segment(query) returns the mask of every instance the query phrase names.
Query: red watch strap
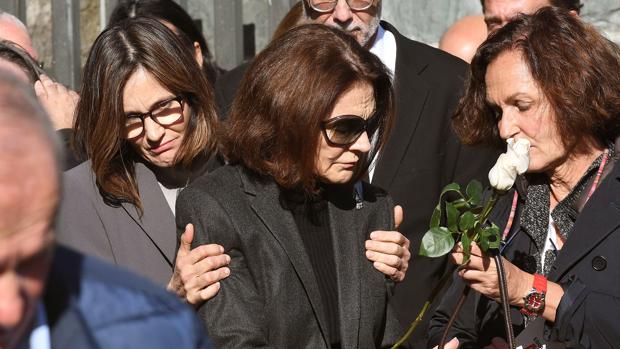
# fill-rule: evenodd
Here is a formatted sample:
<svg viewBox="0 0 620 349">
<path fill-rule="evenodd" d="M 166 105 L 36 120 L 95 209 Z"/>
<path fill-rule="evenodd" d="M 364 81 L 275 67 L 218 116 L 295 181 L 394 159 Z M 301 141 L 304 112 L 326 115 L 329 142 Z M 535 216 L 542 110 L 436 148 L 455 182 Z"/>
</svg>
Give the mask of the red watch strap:
<svg viewBox="0 0 620 349">
<path fill-rule="evenodd" d="M 534 276 L 533 287 L 537 291 L 541 293 L 546 293 L 547 291 L 547 278 L 544 276 L 539 274 L 535 274 Z"/>
</svg>

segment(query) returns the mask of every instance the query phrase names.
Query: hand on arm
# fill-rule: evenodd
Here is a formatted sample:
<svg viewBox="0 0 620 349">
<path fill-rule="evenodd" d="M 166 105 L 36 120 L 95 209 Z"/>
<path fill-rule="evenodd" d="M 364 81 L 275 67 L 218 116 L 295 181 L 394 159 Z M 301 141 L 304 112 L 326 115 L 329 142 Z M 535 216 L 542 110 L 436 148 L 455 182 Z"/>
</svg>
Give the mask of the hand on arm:
<svg viewBox="0 0 620 349">
<path fill-rule="evenodd" d="M 401 282 L 405 277 L 406 272 L 408 268 L 408 263 L 411 257 L 409 240 L 398 231 L 373 231 L 370 235 L 370 240 L 365 241 L 366 253 L 366 257 L 373 262 L 373 266 L 378 270 L 392 279 L 397 282 Z M 403 219 L 403 212 L 401 206 L 394 206 L 394 214 L 396 229 L 399 227 Z"/>
<path fill-rule="evenodd" d="M 459 274 L 466 283 L 474 290 L 486 296 L 499 302 L 500 300 L 499 282 L 495 263 L 491 257 L 483 254 L 479 247 L 475 244 L 472 244 L 470 261 L 459 270 Z M 523 297 L 532 289 L 534 276 L 524 271 L 505 259 L 503 259 L 504 268 L 505 270 L 509 301 L 512 306 L 523 307 L 524 303 Z M 547 291 L 544 311 L 542 315 L 547 321 L 554 322 L 557 308 L 563 295 L 563 289 L 557 284 L 552 282 L 548 282 L 547 287 Z M 451 259 L 453 263 L 460 265 L 463 260 L 463 250 L 460 243 L 451 255 Z"/>
<path fill-rule="evenodd" d="M 54 127 L 56 130 L 73 128 L 75 110 L 80 96 L 74 91 L 68 89 L 61 84 L 53 81 L 46 75 L 41 75 L 39 80 L 35 82 L 34 87 L 37 96 L 50 118 Z"/>
<path fill-rule="evenodd" d="M 168 290 L 175 293 L 179 296 L 186 299 L 188 303 L 195 305 L 199 305 L 203 302 L 215 296 L 221 287 L 219 281 L 225 278 L 230 274 L 230 269 L 226 266 L 230 263 L 230 258 L 224 251 L 222 246 L 215 244 L 201 245 L 191 250 L 191 246 L 194 236 L 194 228 L 192 224 L 187 224 L 184 232 L 181 236 L 181 241 L 177 255 L 173 275 L 168 285 Z"/>
</svg>

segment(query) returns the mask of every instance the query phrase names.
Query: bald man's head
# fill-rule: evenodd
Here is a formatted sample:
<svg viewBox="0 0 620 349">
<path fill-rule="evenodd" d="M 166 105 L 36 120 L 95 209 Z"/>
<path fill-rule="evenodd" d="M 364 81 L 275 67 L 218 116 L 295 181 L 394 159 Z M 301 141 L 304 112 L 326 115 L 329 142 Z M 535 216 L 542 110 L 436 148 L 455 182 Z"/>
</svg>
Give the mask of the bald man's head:
<svg viewBox="0 0 620 349">
<path fill-rule="evenodd" d="M 16 17 L 6 12 L 0 11 L 0 39 L 11 41 L 22 47 L 30 56 L 36 60 L 38 59 L 38 53 L 34 47 L 26 26 Z"/>
<path fill-rule="evenodd" d="M 478 47 L 487 37 L 487 30 L 483 15 L 476 16 L 467 16 L 462 18 L 453 24 L 442 36 L 439 43 L 439 48 L 460 58 L 469 63 L 475 54 Z"/>
<path fill-rule="evenodd" d="M 0 150 L 0 201 L 0 348 L 13 348 L 26 340 L 34 318 L 36 307 L 44 292 L 46 277 L 51 263 L 53 248 L 53 226 L 60 195 L 59 173 L 59 145 L 47 116 L 39 104 L 32 88 L 8 72 L 0 70 Z"/>
</svg>

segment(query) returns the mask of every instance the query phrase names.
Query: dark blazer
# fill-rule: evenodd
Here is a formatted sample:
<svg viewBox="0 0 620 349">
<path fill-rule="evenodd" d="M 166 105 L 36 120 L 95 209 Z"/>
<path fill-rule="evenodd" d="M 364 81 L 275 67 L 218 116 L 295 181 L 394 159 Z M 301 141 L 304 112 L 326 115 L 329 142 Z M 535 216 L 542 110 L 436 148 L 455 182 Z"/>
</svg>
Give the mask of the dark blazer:
<svg viewBox="0 0 620 349">
<path fill-rule="evenodd" d="M 142 163 L 136 163 L 136 177 L 144 212 L 141 217 L 133 205 L 125 203 L 118 207 L 109 206 L 104 201 L 95 183 L 95 179 L 91 167 L 91 162 L 87 161 L 64 174 L 63 197 L 57 222 L 58 241 L 82 252 L 100 257 L 115 264 L 129 269 L 163 286 L 167 285 L 172 274 L 174 259 L 176 238 L 175 233 L 176 229 L 174 216 L 166 201 L 153 173 Z"/>
<path fill-rule="evenodd" d="M 549 280 L 560 284 L 564 290 L 564 295 L 557 310 L 555 323 L 546 323 L 545 336 L 549 339 L 562 342 L 569 348 L 617 348 L 620 342 L 620 263 L 618 251 L 620 247 L 620 167 L 617 163 L 612 171 L 596 190 L 579 215 L 568 239 L 560 251 L 548 276 Z M 460 348 L 479 348 L 489 343 L 491 338 L 497 336 L 505 337 L 501 312 L 498 303 L 471 291 L 449 338 L 457 336 L 461 344 Z M 521 198 L 511 233 L 515 236 L 503 253 L 506 258 L 522 269 L 531 273 L 535 272 L 535 262 L 529 261 L 537 246 L 526 230 L 518 224 L 523 202 Z M 464 284 L 458 279 L 448 291 L 431 322 L 429 348 L 437 344 Z M 513 196 L 510 192 L 499 201 L 490 219 L 500 226 L 500 231 L 504 230 L 509 214 Z M 523 330 L 523 322 L 518 310 L 513 307 L 511 312 L 516 334 Z"/>
<path fill-rule="evenodd" d="M 182 192 L 177 203 L 177 224 L 180 232 L 187 222 L 193 222 L 197 228 L 193 246 L 209 243 L 221 243 L 231 258 L 231 275 L 222 281 L 218 296 L 208 301 L 198 311 L 215 346 L 225 348 L 329 348 L 326 313 L 322 306 L 318 284 L 292 214 L 279 204 L 279 189 L 273 180 L 256 177 L 240 166 L 225 166 L 197 180 Z M 354 199 L 328 203 L 328 213 L 333 240 L 338 288 L 339 318 L 342 348 L 378 348 L 392 345 L 402 332 L 389 304 L 390 284 L 384 275 L 374 269 L 371 262 L 365 258 L 364 241 L 373 230 L 393 227 L 392 201 L 383 193 L 366 184 L 364 195 L 363 207 L 357 211 Z"/>
<path fill-rule="evenodd" d="M 476 178 L 484 183 L 498 153 L 493 150 L 473 148 L 461 145 L 451 129 L 450 118 L 461 94 L 468 65 L 463 61 L 442 51 L 404 37 L 389 23 L 382 21 L 381 26 L 395 35 L 397 50 L 395 74 L 396 108 L 395 125 L 386 145 L 382 151 L 371 184 L 385 189 L 404 210 L 404 220 L 399 230 L 410 239 L 413 258 L 405 281 L 397 285 L 394 300 L 399 318 L 404 327 L 413 320 L 447 268 L 447 258 L 431 259 L 417 255 L 422 236 L 426 232 L 432 211 L 444 186 L 455 181 L 464 186 L 472 179 Z M 248 64 L 243 64 L 217 80 L 215 94 L 217 104 L 223 116 L 227 114 Z M 412 337 L 419 338 L 424 336 L 424 326 Z"/>
<path fill-rule="evenodd" d="M 178 299 L 161 288 L 137 276 L 62 247 L 57 247 L 48 279 L 43 300 L 50 332 L 52 348 L 79 348 L 83 349 L 108 348 L 201 348 L 206 349 L 211 348 L 201 326 L 192 309 L 181 303 Z"/>
</svg>

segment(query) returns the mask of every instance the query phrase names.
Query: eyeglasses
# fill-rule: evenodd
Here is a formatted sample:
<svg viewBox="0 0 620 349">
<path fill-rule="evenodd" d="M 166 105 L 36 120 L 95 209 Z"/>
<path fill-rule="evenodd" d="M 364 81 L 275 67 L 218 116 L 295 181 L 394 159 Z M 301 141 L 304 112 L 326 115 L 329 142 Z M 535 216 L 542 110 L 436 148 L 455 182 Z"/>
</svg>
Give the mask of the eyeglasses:
<svg viewBox="0 0 620 349">
<path fill-rule="evenodd" d="M 321 13 L 325 13 L 330 12 L 334 10 L 339 0 L 307 0 L 309 6 L 314 10 Z M 375 0 L 346 0 L 347 3 L 352 10 L 356 11 L 360 11 L 365 10 L 371 7 L 374 1 Z"/>
<path fill-rule="evenodd" d="M 131 114 L 127 116 L 125 123 L 125 132 L 128 139 L 136 138 L 142 135 L 144 130 L 144 118 L 149 117 L 155 122 L 162 126 L 168 126 L 173 124 L 180 120 L 183 115 L 184 99 L 181 95 L 176 97 L 159 102 L 148 112 L 140 114 Z"/>
<path fill-rule="evenodd" d="M 360 136 L 366 131 L 370 138 L 378 128 L 378 117 L 370 117 L 368 120 L 356 115 L 340 115 L 322 122 L 321 127 L 323 133 L 328 144 L 334 146 L 347 146 L 355 143 Z"/>
</svg>

